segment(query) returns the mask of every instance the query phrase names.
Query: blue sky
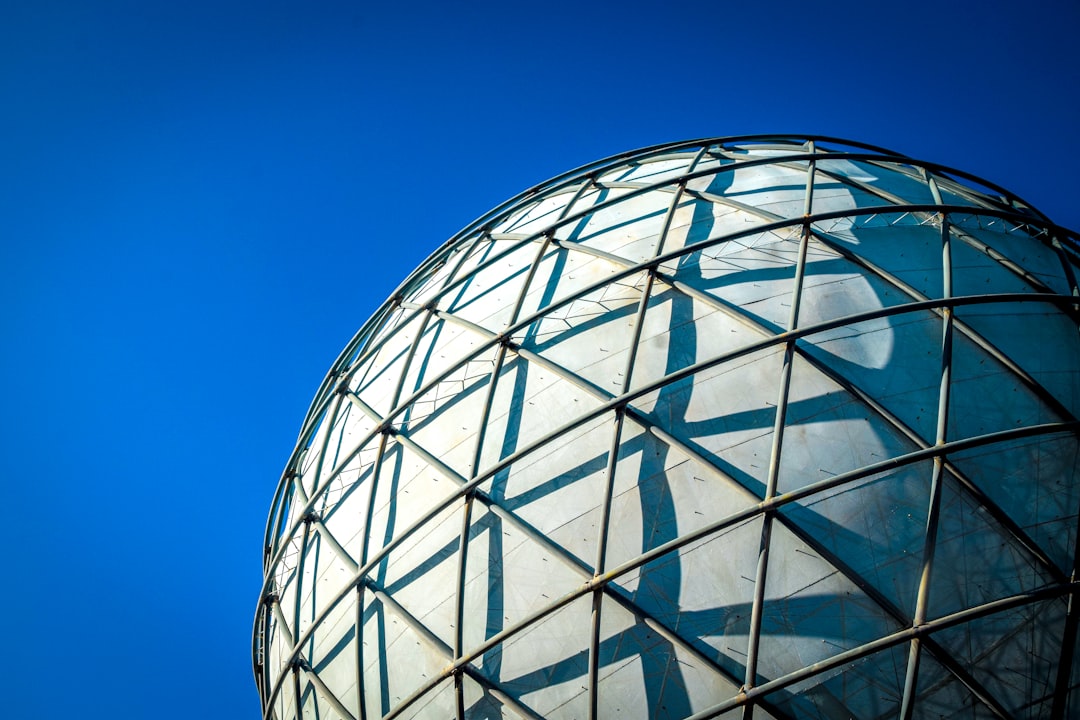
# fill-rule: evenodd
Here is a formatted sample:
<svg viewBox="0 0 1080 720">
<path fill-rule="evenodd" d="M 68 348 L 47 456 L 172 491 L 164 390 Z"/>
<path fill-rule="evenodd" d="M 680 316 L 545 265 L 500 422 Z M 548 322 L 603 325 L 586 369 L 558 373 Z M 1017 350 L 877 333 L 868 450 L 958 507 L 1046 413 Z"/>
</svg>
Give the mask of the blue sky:
<svg viewBox="0 0 1080 720">
<path fill-rule="evenodd" d="M 251 621 L 260 584 L 260 543 L 272 493 L 312 394 L 336 355 L 360 325 L 424 257 L 469 221 L 516 193 L 565 170 L 614 153 L 669 140 L 760 132 L 818 133 L 865 141 L 972 172 L 1013 190 L 1064 226 L 1080 228 L 1076 164 L 1080 151 L 1080 64 L 1075 47 L 1080 7 L 1074 0 L 966 3 L 917 1 L 885 6 L 864 2 L 502 3 L 188 2 L 38 0 L 0 5 L 0 382 L 7 550 L 0 608 L 9 625 L 0 671 L 8 697 L 2 714 L 14 718 L 257 718 L 259 711 L 249 659 Z"/>
</svg>

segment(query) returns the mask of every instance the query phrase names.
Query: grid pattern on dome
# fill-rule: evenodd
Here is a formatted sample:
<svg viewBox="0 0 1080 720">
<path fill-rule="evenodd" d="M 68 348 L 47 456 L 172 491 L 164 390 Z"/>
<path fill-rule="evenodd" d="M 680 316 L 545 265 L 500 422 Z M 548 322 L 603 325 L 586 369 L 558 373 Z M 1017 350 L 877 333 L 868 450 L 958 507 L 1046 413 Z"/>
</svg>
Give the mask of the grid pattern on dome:
<svg viewBox="0 0 1080 720">
<path fill-rule="evenodd" d="M 1077 239 L 1012 195 L 968 176 L 871 147 L 823 138 L 751 137 L 661 145 L 582 167 L 522 194 L 475 222 L 432 255 L 359 331 L 321 384 L 274 498 L 265 538 L 264 583 L 252 640 L 255 673 L 266 718 L 800 718 L 1060 718 L 1080 714 L 1076 523 L 1080 509 L 1080 354 Z"/>
</svg>

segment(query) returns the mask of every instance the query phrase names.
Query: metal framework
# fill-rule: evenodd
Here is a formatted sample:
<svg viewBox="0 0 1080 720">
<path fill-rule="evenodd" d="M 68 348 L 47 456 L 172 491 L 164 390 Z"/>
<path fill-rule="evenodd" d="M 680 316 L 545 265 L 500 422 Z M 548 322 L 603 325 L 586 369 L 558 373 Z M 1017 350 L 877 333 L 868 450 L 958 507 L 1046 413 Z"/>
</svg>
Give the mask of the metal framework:
<svg viewBox="0 0 1080 720">
<path fill-rule="evenodd" d="M 867 145 L 823 137 L 745 136 L 660 145 L 595 162 L 528 190 L 475 221 L 426 260 L 358 332 L 322 382 L 273 499 L 265 537 L 264 580 L 253 633 L 254 671 L 266 718 L 864 718 L 1065 718 L 1080 715 L 1078 524 L 1080 513 L 1080 241 L 1006 190 L 958 171 Z"/>
</svg>

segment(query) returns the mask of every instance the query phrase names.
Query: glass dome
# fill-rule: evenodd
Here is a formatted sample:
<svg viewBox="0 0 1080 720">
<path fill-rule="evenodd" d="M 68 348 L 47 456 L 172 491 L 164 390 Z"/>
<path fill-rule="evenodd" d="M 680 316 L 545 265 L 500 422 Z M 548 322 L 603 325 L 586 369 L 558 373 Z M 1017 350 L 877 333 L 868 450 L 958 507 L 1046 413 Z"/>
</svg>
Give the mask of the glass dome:
<svg viewBox="0 0 1080 720">
<path fill-rule="evenodd" d="M 265 718 L 924 718 L 1059 718 L 1080 716 L 1076 524 L 1080 510 L 1080 352 L 1077 238 L 1010 193 L 960 172 L 865 145 L 826 138 L 758 136 L 701 140 L 646 148 L 582 167 L 529 190 L 485 215 L 439 248 L 359 330 L 321 384 L 274 497 L 265 539 L 264 583 L 254 625 L 254 667 Z"/>
</svg>

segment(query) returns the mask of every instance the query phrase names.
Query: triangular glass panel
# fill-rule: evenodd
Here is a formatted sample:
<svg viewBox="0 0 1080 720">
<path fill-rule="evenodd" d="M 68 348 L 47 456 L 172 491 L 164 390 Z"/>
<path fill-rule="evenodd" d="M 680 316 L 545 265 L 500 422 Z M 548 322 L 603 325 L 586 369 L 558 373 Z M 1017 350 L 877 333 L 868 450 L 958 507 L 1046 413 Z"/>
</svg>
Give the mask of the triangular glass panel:
<svg viewBox="0 0 1080 720">
<path fill-rule="evenodd" d="M 452 374 L 465 363 L 486 360 L 490 363 L 494 349 L 481 350 L 488 344 L 491 336 L 432 315 L 414 352 L 403 382 L 398 404 L 405 404 L 418 393 L 424 392 L 432 383 L 439 382 L 448 372 Z"/>
<path fill-rule="evenodd" d="M 968 493 L 950 473 L 944 472 L 942 479 L 939 520 L 929 598 L 928 617 L 934 618 L 1040 588 L 1054 582 L 1048 569 Z"/>
<path fill-rule="evenodd" d="M 316 500 L 315 509 L 328 529 L 342 546 L 355 560 L 359 561 L 365 520 L 373 484 L 375 464 L 378 453 L 379 437 L 371 439 L 364 448 L 354 453 L 348 461 L 329 481 L 321 497 Z"/>
<path fill-rule="evenodd" d="M 636 321 L 636 315 L 645 279 L 643 272 L 604 286 L 551 311 L 516 334 L 514 340 L 521 343 L 522 348 L 538 354 L 613 395 L 621 393 Z"/>
<path fill-rule="evenodd" d="M 508 698 L 502 693 L 495 694 L 499 689 L 495 687 L 488 687 L 474 680 L 469 674 L 465 672 L 461 679 L 465 720 L 532 720 L 528 709 L 506 702 Z"/>
<path fill-rule="evenodd" d="M 596 560 L 603 501 L 606 493 L 608 459 L 613 442 L 614 424 L 611 414 L 605 414 L 562 436 L 557 437 L 534 452 L 525 456 L 497 475 L 493 482 L 484 484 L 483 488 L 494 501 L 519 517 L 556 544 L 564 549 L 584 567 L 592 568 Z"/>
<path fill-rule="evenodd" d="M 731 308 L 748 317 L 755 326 L 777 333 L 786 328 L 789 320 L 793 283 L 802 232 L 800 225 L 761 233 L 739 234 L 662 265 L 661 271 L 705 294 L 712 296 L 717 303 Z"/>
<path fill-rule="evenodd" d="M 1067 605 L 1063 597 L 1030 604 L 971 620 L 935 633 L 933 637 L 948 655 L 969 671 L 981 685 L 989 690 L 1000 705 L 1014 718 L 1040 718 L 1049 707 L 1040 707 L 1040 701 L 1053 696 Z"/>
<path fill-rule="evenodd" d="M 1052 305 L 1038 302 L 979 304 L 957 308 L 956 317 L 1014 362 L 1042 388 L 1043 397 L 1033 401 L 1025 398 L 1024 403 L 1038 402 L 1046 406 L 1039 413 L 1040 420 L 1057 419 L 1059 412 L 1072 419 L 1080 415 L 1080 335 L 1077 331 L 1076 321 Z M 981 347 L 967 351 L 972 357 L 967 361 L 982 388 L 994 397 L 987 399 L 987 412 L 995 413 L 987 420 L 1003 423 L 1016 413 L 1006 404 L 1016 401 L 1018 393 L 1035 394 L 1014 371 L 992 359 Z M 994 399 L 1007 406 L 991 405 Z"/>
<path fill-rule="evenodd" d="M 935 441 L 941 370 L 942 319 L 930 311 L 919 311 L 867 320 L 810 335 L 799 341 L 799 348 L 816 361 L 840 377 L 840 382 L 859 390 L 894 416 L 904 426 L 916 432 L 928 446 Z"/>
<path fill-rule="evenodd" d="M 401 431 L 429 454 L 450 468 L 461 478 L 469 478 L 474 470 L 478 428 L 484 423 L 491 374 L 494 363 L 495 350 L 491 349 L 473 360 L 463 363 L 441 381 L 413 400 L 407 412 L 400 416 L 407 419 Z"/>
<path fill-rule="evenodd" d="M 645 413 L 648 420 L 668 432 L 721 471 L 760 497 L 764 496 L 772 447 L 772 439 L 783 352 L 782 347 L 768 347 L 703 370 L 691 376 L 667 385 L 633 400 L 633 407 Z"/>
<path fill-rule="evenodd" d="M 773 702 L 784 717 L 812 720 L 834 720 L 838 718 L 896 718 L 900 708 L 908 655 L 908 644 L 901 644 L 836 667 L 813 674 L 809 678 L 767 695 L 768 701 Z"/>
<path fill-rule="evenodd" d="M 1073 433 L 1057 433 L 1009 440 L 964 450 L 950 455 L 949 459 L 959 471 L 1001 508 L 1035 541 L 1062 573 L 1071 573 L 1077 528 L 1077 509 L 1080 504 L 1080 440 Z"/>
<path fill-rule="evenodd" d="M 962 720 L 999 720 L 1000 715 L 981 701 L 954 675 L 924 649 L 921 654 L 912 717 L 916 720 L 940 720 L 944 717 Z"/>
<path fill-rule="evenodd" d="M 913 301 L 911 295 L 845 257 L 813 235 L 809 240 L 801 296 L 798 327 L 804 328 L 858 314 L 896 306 Z"/>
<path fill-rule="evenodd" d="M 875 410 L 827 374 L 829 369 L 820 365 L 816 357 L 796 353 L 793 357 L 778 478 L 778 491 L 782 493 L 914 451 L 919 448 Z"/>
<path fill-rule="evenodd" d="M 381 343 L 376 350 L 365 359 L 351 375 L 349 387 L 357 396 L 380 416 L 385 417 L 393 408 L 394 398 L 401 376 L 408 368 L 411 348 L 416 334 L 421 332 L 427 315 L 427 310 L 412 311 L 407 321 Z"/>
<path fill-rule="evenodd" d="M 813 229 L 851 254 L 868 262 L 910 287 L 921 296 L 928 298 L 941 298 L 943 285 L 941 222 L 927 222 L 924 218 L 904 212 L 894 212 L 823 221 L 813 224 Z"/>
<path fill-rule="evenodd" d="M 612 598 L 605 595 L 602 606 L 598 663 L 599 667 L 597 694 L 600 717 L 651 720 L 683 718 L 738 695 L 742 679 L 725 676 L 720 669 L 685 644 L 671 641 L 650 625 L 645 617 Z"/>
<path fill-rule="evenodd" d="M 430 633 L 436 636 L 447 646 L 452 647 L 456 620 L 457 579 L 460 571 L 460 545 L 462 504 L 456 503 L 398 544 L 387 556 L 374 578 L 374 587 L 385 592 Z"/>
<path fill-rule="evenodd" d="M 907 617 L 913 617 L 922 561 L 932 462 L 926 461 L 883 471 L 824 491 L 783 507 L 781 511 L 788 522 L 800 528 L 826 551 L 836 557 Z"/>
<path fill-rule="evenodd" d="M 594 287 L 594 292 L 603 292 L 599 288 L 613 281 L 612 276 L 625 270 L 628 264 L 582 251 L 572 245 L 566 247 L 551 245 L 544 254 L 531 280 L 515 322 L 519 322 L 538 313 L 550 314 L 554 318 L 569 313 L 565 306 L 573 303 L 569 299 Z M 543 328 L 531 326 L 524 340 L 544 341 L 542 335 L 558 332 L 556 323 L 552 320 Z M 625 284 L 634 281 L 625 279 L 617 281 Z"/>
<path fill-rule="evenodd" d="M 955 237 L 963 242 L 971 241 L 979 252 L 984 252 L 983 247 L 990 248 L 995 255 L 1003 256 L 1007 261 L 1018 265 L 1035 278 L 1035 284 L 1044 286 L 1052 292 L 1064 295 L 1071 295 L 1071 287 L 1065 274 L 1061 259 L 1049 241 L 1048 234 L 1040 228 L 1029 226 L 1017 228 L 999 218 L 972 213 L 963 215 L 954 213 L 948 217 Z"/>
<path fill-rule="evenodd" d="M 502 366 L 490 407 L 481 458 L 480 472 L 502 459 L 545 439 L 554 431 L 570 421 L 595 410 L 600 404 L 596 394 L 586 390 L 561 371 L 529 362 L 521 356 L 508 352 Z"/>
<path fill-rule="evenodd" d="M 470 525 L 463 614 L 463 652 L 467 654 L 493 636 L 551 606 L 555 601 L 582 585 L 589 576 L 560 552 L 558 547 L 546 542 L 531 529 L 487 508 L 482 502 L 475 500 Z M 451 588 L 457 585 L 451 580 Z"/>
<path fill-rule="evenodd" d="M 404 444 L 388 440 L 380 463 L 379 474 L 375 489 L 371 526 L 369 530 L 369 554 L 377 551 L 415 522 L 423 518 L 429 518 L 431 510 L 439 505 L 441 501 L 457 492 L 459 485 L 437 468 L 430 465 L 427 460 Z"/>
<path fill-rule="evenodd" d="M 632 189 L 619 186 L 602 191 L 596 204 L 611 203 L 594 210 L 577 222 L 565 225 L 556 232 L 557 239 L 580 244 L 624 259 L 630 263 L 640 263 L 655 256 L 659 240 L 674 188 L 669 192 L 658 191 L 630 196 Z"/>
<path fill-rule="evenodd" d="M 757 685 L 823 661 L 835 655 L 888 635 L 901 628 L 898 620 L 859 587 L 860 578 L 847 576 L 806 539 L 798 537 L 780 521 L 774 521 L 771 532 L 761 625 Z"/>
<path fill-rule="evenodd" d="M 764 215 L 770 220 L 801 217 L 804 211 L 806 194 L 807 163 L 804 159 L 785 163 L 762 164 L 747 167 L 736 164 L 735 169 L 717 174 L 715 182 L 710 184 L 710 192 L 735 201 Z"/>
<path fill-rule="evenodd" d="M 520 631 L 485 653 L 477 671 L 511 698 L 534 711 L 539 717 L 575 720 L 588 716 L 588 652 L 591 621 L 592 597 L 587 595 L 575 600 Z"/>
<path fill-rule="evenodd" d="M 1060 420 L 1017 376 L 962 334 L 954 332 L 953 336 L 951 381 L 949 391 L 949 409 L 947 439 L 954 440 Z"/>
<path fill-rule="evenodd" d="M 356 591 L 350 591 L 347 596 L 338 603 L 327 617 L 313 631 L 310 642 L 306 644 L 303 650 L 306 659 L 323 684 L 345 708 L 355 710 L 357 706 L 356 641 Z"/>
<path fill-rule="evenodd" d="M 453 290 L 447 293 L 447 304 L 439 303 L 450 314 L 495 333 L 501 332 L 511 320 L 512 313 L 529 270 L 536 257 L 539 240 L 522 242 L 493 263 L 477 270 Z"/>
<path fill-rule="evenodd" d="M 751 493 L 712 467 L 700 464 L 678 449 L 671 446 L 628 417 L 624 420 L 611 502 L 605 568 L 612 568 L 629 561 L 648 551 L 757 503 L 758 499 Z"/>
<path fill-rule="evenodd" d="M 666 375 L 698 363 L 725 356 L 737 350 L 772 336 L 771 331 L 761 327 L 737 309 L 729 308 L 707 296 L 696 297 L 657 279 L 653 286 L 647 305 L 637 349 L 630 387 L 636 389 L 661 380 Z"/>
<path fill-rule="evenodd" d="M 680 547 L 615 579 L 613 592 L 621 592 L 643 612 L 673 631 L 732 678 L 742 678 L 745 673 L 746 652 L 761 524 L 760 519 L 755 518 Z"/>
<path fill-rule="evenodd" d="M 430 689 L 412 703 L 398 716 L 404 720 L 426 720 L 430 718 L 455 718 L 457 711 L 454 682 L 452 678 L 448 678 Z"/>
<path fill-rule="evenodd" d="M 362 649 L 364 700 L 367 717 L 386 715 L 422 687 L 430 686 L 446 667 L 449 658 L 429 644 L 424 637 L 415 631 L 407 620 L 385 605 L 369 591 L 365 593 L 365 607 L 362 637 Z"/>
</svg>

